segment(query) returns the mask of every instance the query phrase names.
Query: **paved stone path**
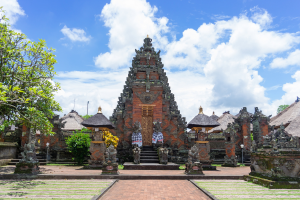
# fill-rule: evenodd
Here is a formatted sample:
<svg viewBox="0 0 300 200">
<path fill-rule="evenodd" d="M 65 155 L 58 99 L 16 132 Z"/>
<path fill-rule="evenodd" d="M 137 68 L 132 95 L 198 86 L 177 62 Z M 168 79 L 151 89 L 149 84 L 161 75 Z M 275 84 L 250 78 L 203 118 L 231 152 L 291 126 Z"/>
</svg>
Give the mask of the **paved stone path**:
<svg viewBox="0 0 300 200">
<path fill-rule="evenodd" d="M 42 174 L 66 175 L 101 175 L 101 170 L 91 170 L 85 169 L 84 170 L 82 166 L 40 166 Z M 237 176 L 246 175 L 250 173 L 250 167 L 248 166 L 246 167 L 239 167 L 235 168 L 231 167 L 217 167 L 217 171 L 204 171 L 204 174 L 208 176 Z M 184 170 L 119 170 L 121 176 L 122 175 L 184 175 Z M 4 166 L 0 167 L 0 174 L 11 174 L 14 172 L 15 166 Z"/>
<path fill-rule="evenodd" d="M 208 197 L 201 191 L 190 182 L 186 180 L 121 180 L 116 183 L 104 194 L 101 200 L 135 200 L 139 199 L 144 200 L 170 200 L 168 199 L 177 200 L 209 200 L 210 198 Z"/>
</svg>

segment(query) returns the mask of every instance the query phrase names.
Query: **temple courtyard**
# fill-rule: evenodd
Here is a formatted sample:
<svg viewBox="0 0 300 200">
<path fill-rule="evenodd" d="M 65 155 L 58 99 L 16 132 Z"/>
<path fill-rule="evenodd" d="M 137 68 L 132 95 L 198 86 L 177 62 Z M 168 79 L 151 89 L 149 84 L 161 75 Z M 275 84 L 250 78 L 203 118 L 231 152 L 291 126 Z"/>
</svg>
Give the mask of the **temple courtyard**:
<svg viewBox="0 0 300 200">
<path fill-rule="evenodd" d="M 125 199 L 132 200 L 137 198 L 142 199 L 227 199 L 300 199 L 300 189 L 278 189 L 274 190 L 249 182 L 243 181 L 243 176 L 249 174 L 250 170 L 250 166 L 240 167 L 225 167 L 217 166 L 217 170 L 207 171 L 201 176 L 185 175 L 183 170 L 119 170 L 119 175 L 101 175 L 101 170 L 92 170 L 86 169 L 82 166 L 58 165 L 41 166 L 41 173 L 29 179 L 24 176 L 13 175 L 15 166 L 7 165 L 0 167 L 0 199 L 99 199 L 104 200 Z"/>
</svg>

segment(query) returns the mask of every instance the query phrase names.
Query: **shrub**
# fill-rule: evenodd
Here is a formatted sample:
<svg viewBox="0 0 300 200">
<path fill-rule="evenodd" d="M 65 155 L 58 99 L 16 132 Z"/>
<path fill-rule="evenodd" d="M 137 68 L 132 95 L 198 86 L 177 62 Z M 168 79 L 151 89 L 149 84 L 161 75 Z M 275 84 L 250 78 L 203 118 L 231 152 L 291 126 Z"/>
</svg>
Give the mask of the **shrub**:
<svg viewBox="0 0 300 200">
<path fill-rule="evenodd" d="M 72 153 L 74 158 L 73 158 L 77 163 L 78 165 L 82 165 L 85 157 L 89 155 L 89 149 L 91 140 L 89 136 L 89 134 L 85 134 L 84 131 L 85 130 L 82 130 L 76 133 L 67 138 L 66 143 L 70 152 Z"/>
</svg>

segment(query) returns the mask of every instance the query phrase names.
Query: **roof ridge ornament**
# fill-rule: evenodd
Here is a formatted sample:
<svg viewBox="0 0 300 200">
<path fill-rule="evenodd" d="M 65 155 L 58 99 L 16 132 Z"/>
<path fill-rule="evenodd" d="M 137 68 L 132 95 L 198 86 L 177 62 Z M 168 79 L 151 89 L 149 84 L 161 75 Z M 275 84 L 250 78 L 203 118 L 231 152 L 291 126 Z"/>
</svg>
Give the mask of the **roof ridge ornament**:
<svg viewBox="0 0 300 200">
<path fill-rule="evenodd" d="M 203 108 L 200 106 L 199 110 L 199 114 L 205 114 L 203 112 Z"/>
<path fill-rule="evenodd" d="M 102 109 L 100 105 L 98 108 L 98 112 L 96 113 L 101 113 L 102 115 Z"/>
</svg>

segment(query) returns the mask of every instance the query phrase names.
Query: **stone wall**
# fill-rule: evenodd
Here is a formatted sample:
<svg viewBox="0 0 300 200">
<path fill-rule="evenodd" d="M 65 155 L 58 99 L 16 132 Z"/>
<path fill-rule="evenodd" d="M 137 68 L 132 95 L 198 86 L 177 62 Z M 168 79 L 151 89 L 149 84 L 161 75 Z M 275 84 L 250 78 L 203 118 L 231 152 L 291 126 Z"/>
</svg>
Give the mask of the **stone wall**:
<svg viewBox="0 0 300 200">
<path fill-rule="evenodd" d="M 11 159 L 16 158 L 17 154 L 17 143 L 7 142 L 0 142 L 0 159 Z"/>
</svg>

